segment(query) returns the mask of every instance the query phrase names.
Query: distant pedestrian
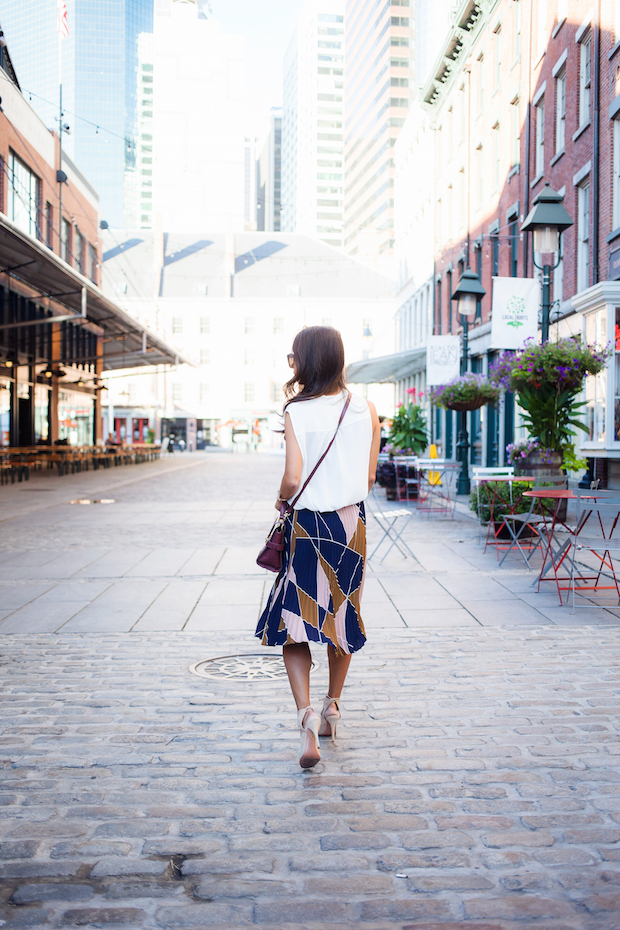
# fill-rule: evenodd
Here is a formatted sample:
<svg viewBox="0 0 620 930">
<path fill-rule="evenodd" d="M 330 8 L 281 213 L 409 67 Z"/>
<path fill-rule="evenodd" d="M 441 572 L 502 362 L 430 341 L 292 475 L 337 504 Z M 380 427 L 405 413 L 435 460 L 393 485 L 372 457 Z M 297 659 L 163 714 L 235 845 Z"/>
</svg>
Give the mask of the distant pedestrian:
<svg viewBox="0 0 620 930">
<path fill-rule="evenodd" d="M 331 327 L 312 326 L 297 333 L 288 360 L 294 374 L 284 387 L 286 460 L 276 507 L 288 502 L 283 567 L 275 582 L 255 633 L 265 645 L 281 645 L 290 684 L 297 706 L 301 740 L 299 763 L 305 769 L 320 761 L 319 735 L 335 737 L 340 713 L 340 697 L 352 656 L 366 641 L 360 610 L 366 555 L 365 499 L 374 482 L 380 439 L 380 426 L 374 406 L 358 395 L 352 395 L 346 389 L 344 351 L 340 333 Z M 328 644 L 329 686 L 320 717 L 311 707 L 309 689 L 311 658 L 309 642 Z M 304 490 L 304 484 L 334 437 L 334 443 Z"/>
</svg>

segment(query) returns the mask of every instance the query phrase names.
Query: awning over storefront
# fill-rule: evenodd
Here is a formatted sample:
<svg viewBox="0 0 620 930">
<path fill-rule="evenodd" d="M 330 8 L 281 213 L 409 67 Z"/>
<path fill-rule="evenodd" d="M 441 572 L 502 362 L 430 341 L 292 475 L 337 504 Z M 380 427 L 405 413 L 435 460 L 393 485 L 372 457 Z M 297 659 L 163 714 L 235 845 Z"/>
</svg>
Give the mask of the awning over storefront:
<svg viewBox="0 0 620 930">
<path fill-rule="evenodd" d="M 347 367 L 347 380 L 352 383 L 394 383 L 414 375 L 426 368 L 426 347 L 381 357 L 354 362 Z"/>
<path fill-rule="evenodd" d="M 57 317 L 84 325 L 95 324 L 103 334 L 103 370 L 132 368 L 147 365 L 190 363 L 188 359 L 180 357 L 174 349 L 106 297 L 92 281 L 71 267 L 41 242 L 21 230 L 5 216 L 0 213 L 0 282 L 3 278 L 10 288 L 18 291 L 47 310 L 49 318 Z"/>
</svg>

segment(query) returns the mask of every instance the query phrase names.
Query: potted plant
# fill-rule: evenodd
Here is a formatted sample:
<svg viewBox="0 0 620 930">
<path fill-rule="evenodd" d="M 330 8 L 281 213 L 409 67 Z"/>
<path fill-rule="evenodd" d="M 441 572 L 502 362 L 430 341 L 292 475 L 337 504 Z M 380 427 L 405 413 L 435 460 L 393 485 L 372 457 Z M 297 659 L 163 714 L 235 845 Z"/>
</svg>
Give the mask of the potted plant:
<svg viewBox="0 0 620 930">
<path fill-rule="evenodd" d="M 419 455 L 425 450 L 428 443 L 428 435 L 427 422 L 422 407 L 416 401 L 416 388 L 406 390 L 412 399 L 407 403 L 399 405 L 393 419 L 389 437 L 389 443 L 392 452 L 397 451 L 411 455 Z M 424 395 L 420 394 L 420 398 Z"/>
<path fill-rule="evenodd" d="M 537 439 L 528 439 L 509 444 L 506 448 L 508 463 L 514 466 L 516 475 L 532 475 L 541 477 L 558 474 L 558 469 L 562 456 L 550 449 L 545 449 Z"/>
<path fill-rule="evenodd" d="M 382 450 L 389 453 L 391 461 L 380 463 L 377 468 L 377 483 L 386 490 L 386 499 L 395 500 L 397 495 L 396 480 L 396 470 L 393 459 L 395 455 L 419 455 L 426 449 L 428 442 L 428 431 L 426 418 L 421 405 L 416 403 L 416 399 L 422 399 L 423 393 L 418 394 L 415 388 L 406 390 L 412 399 L 405 404 L 400 404 L 393 419 L 389 435 L 389 441 Z M 410 472 L 408 466 L 407 477 L 413 477 L 413 465 Z"/>
<path fill-rule="evenodd" d="M 501 387 L 497 384 L 489 382 L 482 374 L 468 372 L 447 383 L 433 388 L 431 392 L 433 400 L 437 405 L 448 409 L 462 412 L 475 410 L 488 403 L 496 404 L 501 392 Z"/>
<path fill-rule="evenodd" d="M 513 391 L 524 414 L 522 418 L 531 435 L 539 442 L 527 458 L 528 465 L 538 467 L 546 464 L 541 458 L 542 453 L 549 459 L 550 455 L 557 474 L 561 467 L 565 449 L 573 445 L 576 429 L 589 430 L 580 417 L 585 403 L 577 399 L 582 389 L 583 380 L 587 374 L 595 375 L 604 369 L 611 351 L 609 347 L 601 349 L 583 344 L 578 337 L 566 337 L 555 342 L 539 345 L 529 341 L 523 350 L 515 353 L 506 353 L 491 366 L 490 378 L 497 385 Z"/>
</svg>

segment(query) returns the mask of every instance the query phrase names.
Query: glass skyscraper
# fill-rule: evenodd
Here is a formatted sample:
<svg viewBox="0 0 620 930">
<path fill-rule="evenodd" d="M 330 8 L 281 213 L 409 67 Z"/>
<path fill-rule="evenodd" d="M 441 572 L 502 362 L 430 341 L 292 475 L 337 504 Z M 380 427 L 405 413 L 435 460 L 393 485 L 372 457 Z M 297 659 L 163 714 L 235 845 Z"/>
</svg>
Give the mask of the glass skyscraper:
<svg viewBox="0 0 620 930">
<path fill-rule="evenodd" d="M 63 136 L 63 148 L 100 195 L 101 217 L 112 226 L 123 227 L 129 194 L 136 187 L 132 177 L 135 170 L 138 129 L 137 95 L 138 83 L 138 40 L 141 33 L 153 33 L 153 0 L 67 0 L 69 36 L 62 40 L 62 77 L 64 121 L 71 131 Z M 59 39 L 57 28 L 57 6 L 55 0 L 0 0 L 0 22 L 23 93 L 47 125 L 58 130 L 60 66 Z"/>
</svg>

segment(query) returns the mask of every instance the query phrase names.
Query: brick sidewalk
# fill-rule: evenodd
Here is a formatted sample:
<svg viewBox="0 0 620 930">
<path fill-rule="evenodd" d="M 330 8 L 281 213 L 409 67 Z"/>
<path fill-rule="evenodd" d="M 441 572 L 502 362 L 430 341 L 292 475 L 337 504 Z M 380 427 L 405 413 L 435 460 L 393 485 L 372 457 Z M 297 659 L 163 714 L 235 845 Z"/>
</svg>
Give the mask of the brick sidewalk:
<svg viewBox="0 0 620 930">
<path fill-rule="evenodd" d="M 262 652 L 251 634 L 268 579 L 251 562 L 271 511 L 265 495 L 276 483 L 282 460 L 234 456 L 187 457 L 168 464 L 139 466 L 110 486 L 100 474 L 37 480 L 45 490 L 0 489 L 4 519 L 0 554 L 1 654 L 4 683 L 0 846 L 1 918 L 11 927 L 239 928 L 257 926 L 286 930 L 421 928 L 425 930 L 620 927 L 620 781 L 618 738 L 620 627 L 610 612 L 573 616 L 549 594 L 532 594 L 530 574 L 515 563 L 498 571 L 494 553 L 482 554 L 474 521 L 414 522 L 408 539 L 420 563 L 395 557 L 370 575 L 364 605 L 370 641 L 352 663 L 337 746 L 324 742 L 322 763 L 305 774 L 297 767 L 295 719 L 286 679 L 197 679 L 187 668 L 201 658 Z M 316 649 L 313 691 L 318 703 L 326 684 L 326 655 Z M 93 494 L 114 497 L 116 505 L 82 507 L 65 501 Z"/>
</svg>

